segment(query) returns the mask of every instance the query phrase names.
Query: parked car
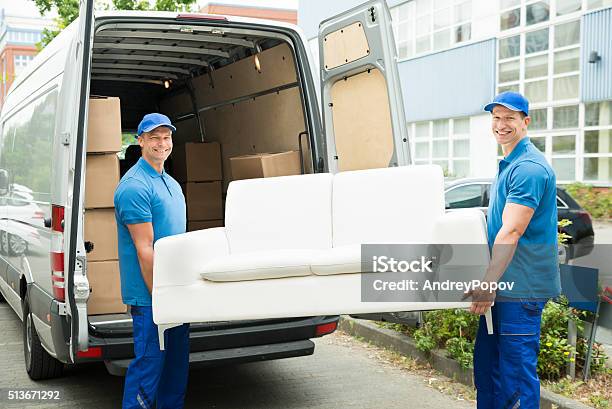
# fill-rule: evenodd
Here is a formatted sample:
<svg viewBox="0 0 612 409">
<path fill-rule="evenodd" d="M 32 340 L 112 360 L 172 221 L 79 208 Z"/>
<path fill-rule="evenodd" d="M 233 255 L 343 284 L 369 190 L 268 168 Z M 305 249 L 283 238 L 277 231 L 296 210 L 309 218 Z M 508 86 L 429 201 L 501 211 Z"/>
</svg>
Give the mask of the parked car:
<svg viewBox="0 0 612 409">
<path fill-rule="evenodd" d="M 566 219 L 572 222 L 569 226 L 561 228 L 560 231 L 571 236 L 567 241 L 567 260 L 587 255 L 592 251 L 594 244 L 594 232 L 591 218 L 588 212 L 581 207 L 562 186 L 557 186 L 557 196 L 558 220 Z M 445 192 L 446 210 L 465 208 L 478 208 L 486 214 L 489 203 L 489 193 L 492 182 L 491 178 L 469 178 L 451 181 L 446 184 Z"/>
<path fill-rule="evenodd" d="M 402 166 L 410 163 L 408 138 L 389 9 L 383 0 L 372 0 L 326 21 L 321 27 L 352 46 L 329 48 L 324 45 L 325 30 L 320 37 L 321 70 L 311 56 L 308 41 L 298 26 L 280 22 L 228 16 L 166 12 L 113 11 L 94 14 L 93 0 L 82 0 L 79 17 L 42 50 L 15 81 L 4 100 L 0 117 L 0 248 L 0 294 L 22 320 L 26 370 L 33 380 L 60 376 L 65 365 L 103 360 L 110 373 L 121 374 L 133 356 L 132 321 L 129 313 L 93 315 L 88 307 L 92 285 L 93 246 L 84 240 L 84 192 L 97 186 L 86 182 L 87 146 L 90 97 L 98 95 L 121 99 L 121 131 L 133 131 L 144 113 L 165 112 L 177 126 L 174 143 L 221 141 L 224 166 L 232 156 L 261 152 L 299 151 L 303 174 L 373 167 Z M 191 326 L 191 361 L 209 365 L 290 357 L 313 354 L 315 344 L 309 339 L 334 332 L 338 315 L 261 320 L 198 323 Z M 19 198 L 20 209 L 15 204 L 18 183 L 30 195 Z M 223 184 L 227 188 L 229 171 L 225 168 Z"/>
</svg>

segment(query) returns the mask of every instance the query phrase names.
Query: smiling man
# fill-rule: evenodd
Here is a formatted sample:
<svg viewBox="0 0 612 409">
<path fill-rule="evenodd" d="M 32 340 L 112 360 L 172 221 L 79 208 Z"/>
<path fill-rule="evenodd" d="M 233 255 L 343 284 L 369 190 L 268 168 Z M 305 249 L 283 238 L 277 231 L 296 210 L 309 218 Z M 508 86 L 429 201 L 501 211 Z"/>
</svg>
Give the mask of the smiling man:
<svg viewBox="0 0 612 409">
<path fill-rule="evenodd" d="M 188 324 L 166 330 L 165 351 L 160 351 L 157 327 L 153 322 L 151 294 L 153 274 L 154 242 L 161 238 L 186 232 L 186 211 L 185 200 L 179 184 L 164 171 L 164 163 L 172 151 L 172 132 L 176 130 L 167 116 L 155 112 L 144 116 L 138 127 L 137 137 L 143 156 L 122 178 L 116 190 L 114 200 L 118 234 L 119 258 L 123 302 L 131 307 L 135 358 L 130 364 L 126 375 L 122 408 L 182 408 L 187 384 L 189 360 L 189 329 Z"/>
<path fill-rule="evenodd" d="M 483 315 L 495 303 L 492 309 L 494 334 L 487 335 L 484 317 L 481 318 L 474 351 L 474 371 L 478 408 L 539 408 L 540 389 L 537 371 L 541 317 L 545 301 L 560 294 L 560 281 L 557 257 L 557 229 L 556 178 L 554 172 L 541 152 L 527 138 L 527 129 L 530 122 L 528 101 L 520 94 L 513 92 L 504 92 L 495 97 L 494 101 L 484 108 L 492 114 L 492 132 L 504 155 L 498 166 L 498 172 L 492 185 L 487 221 L 489 247 L 492 251 L 491 261 L 483 281 L 492 282 L 502 281 L 515 283 L 512 290 L 490 292 L 479 290 L 470 292 L 473 299 L 471 311 Z"/>
</svg>

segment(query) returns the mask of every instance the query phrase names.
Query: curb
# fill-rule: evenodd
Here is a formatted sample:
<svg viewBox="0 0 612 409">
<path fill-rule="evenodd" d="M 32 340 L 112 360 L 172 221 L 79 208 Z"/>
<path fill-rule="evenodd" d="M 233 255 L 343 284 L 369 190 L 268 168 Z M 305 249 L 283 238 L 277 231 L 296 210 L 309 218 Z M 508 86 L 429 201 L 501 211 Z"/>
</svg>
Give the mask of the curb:
<svg viewBox="0 0 612 409">
<path fill-rule="evenodd" d="M 381 328 L 369 321 L 356 319 L 342 315 L 337 328 L 353 336 L 360 337 L 373 344 L 413 358 L 422 363 L 428 363 L 435 369 L 450 378 L 467 386 L 474 386 L 472 370 L 463 368 L 455 361 L 438 351 L 426 353 L 417 349 L 413 340 L 408 336 L 389 329 Z M 542 388 L 541 389 L 540 405 L 542 409 L 592 409 L 592 407 Z"/>
</svg>

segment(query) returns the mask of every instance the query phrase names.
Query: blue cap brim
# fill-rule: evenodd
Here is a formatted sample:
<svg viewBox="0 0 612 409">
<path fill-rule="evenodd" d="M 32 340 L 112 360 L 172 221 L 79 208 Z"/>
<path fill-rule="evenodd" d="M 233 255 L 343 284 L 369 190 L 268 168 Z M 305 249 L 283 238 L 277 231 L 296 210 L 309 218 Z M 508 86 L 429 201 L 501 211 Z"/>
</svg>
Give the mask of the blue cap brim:
<svg viewBox="0 0 612 409">
<path fill-rule="evenodd" d="M 142 130 L 141 134 L 134 135 L 137 137 L 139 137 L 142 133 L 147 132 L 149 132 L 161 126 L 163 126 L 167 127 L 173 131 L 171 132 L 175 132 L 176 130 L 175 126 L 174 126 L 171 124 L 158 124 Z"/>
<path fill-rule="evenodd" d="M 492 112 L 493 108 L 497 105 L 501 105 L 511 110 L 525 113 L 527 116 L 527 113 L 526 113 L 520 109 L 510 104 L 505 103 L 501 102 L 494 102 L 487 104 L 484 108 L 485 111 Z"/>
</svg>

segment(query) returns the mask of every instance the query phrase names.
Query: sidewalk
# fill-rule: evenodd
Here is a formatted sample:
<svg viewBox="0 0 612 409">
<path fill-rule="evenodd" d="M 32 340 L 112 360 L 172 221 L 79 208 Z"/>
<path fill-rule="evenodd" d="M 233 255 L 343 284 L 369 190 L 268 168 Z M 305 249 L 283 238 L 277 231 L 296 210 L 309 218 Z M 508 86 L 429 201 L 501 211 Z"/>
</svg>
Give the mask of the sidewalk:
<svg viewBox="0 0 612 409">
<path fill-rule="evenodd" d="M 607 221 L 599 220 L 593 220 L 593 227 L 595 235 L 595 244 L 612 244 L 612 220 L 605 220 Z"/>
<path fill-rule="evenodd" d="M 361 337 L 365 341 L 410 357 L 424 363 L 429 363 L 433 368 L 458 382 L 468 385 L 473 387 L 473 375 L 471 370 L 461 368 L 458 362 L 446 357 L 443 352 L 435 351 L 428 353 L 418 350 L 413 340 L 408 336 L 395 331 L 378 327 L 374 322 L 356 319 L 346 316 L 342 316 L 340 322 L 339 329 L 354 336 Z M 586 409 L 591 408 L 579 402 L 554 393 L 542 388 L 540 405 L 542 409 Z"/>
</svg>

